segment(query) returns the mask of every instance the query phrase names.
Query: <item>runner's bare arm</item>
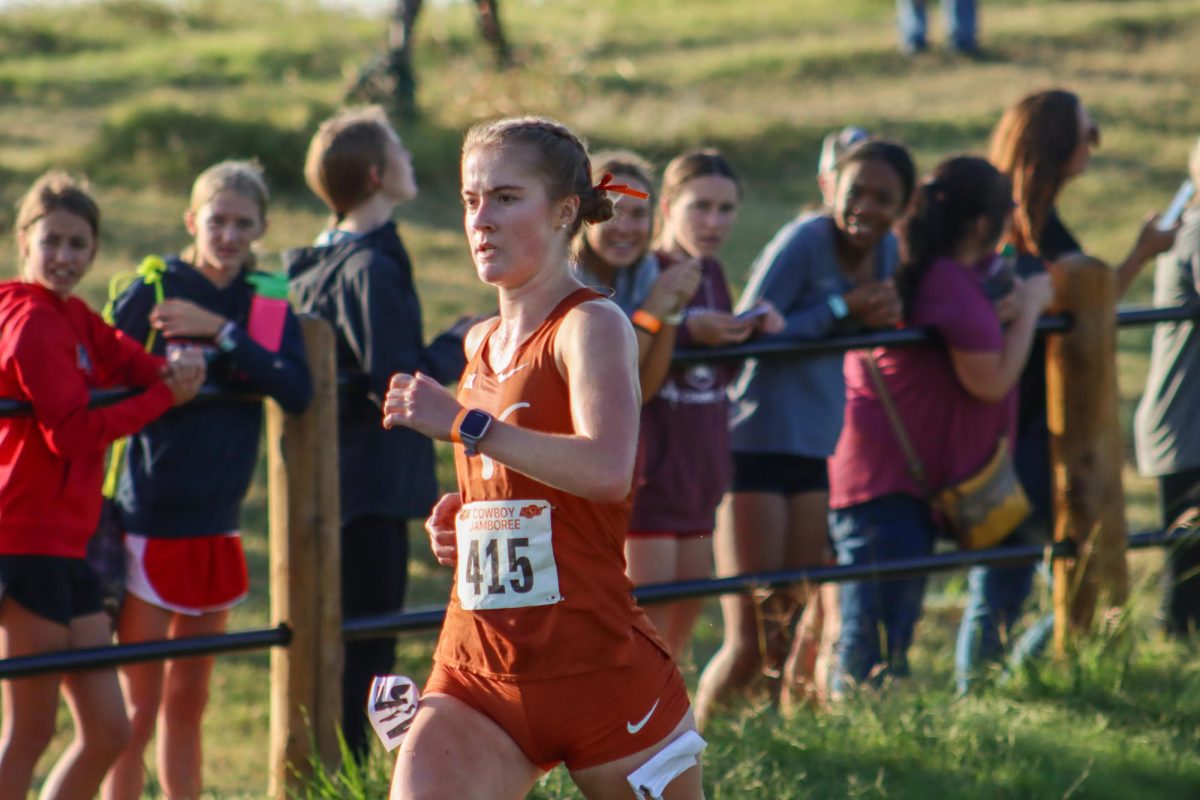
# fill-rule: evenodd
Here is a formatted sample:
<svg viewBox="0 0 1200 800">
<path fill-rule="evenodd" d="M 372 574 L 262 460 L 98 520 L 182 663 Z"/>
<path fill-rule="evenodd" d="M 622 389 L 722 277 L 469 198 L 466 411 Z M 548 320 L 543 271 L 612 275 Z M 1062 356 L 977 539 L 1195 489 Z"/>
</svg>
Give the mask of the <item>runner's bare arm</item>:
<svg viewBox="0 0 1200 800">
<path fill-rule="evenodd" d="M 588 302 L 566 315 L 556 341 L 556 358 L 569 386 L 574 435 L 558 435 L 527 430 L 496 420 L 478 450 L 506 466 L 553 487 L 593 500 L 615 502 L 629 493 L 636 451 L 640 398 L 637 376 L 637 350 L 631 326 L 617 307 L 609 303 Z M 396 375 L 384 405 L 384 427 L 403 425 L 436 439 L 447 440 L 460 407 L 456 399 L 429 377 Z"/>
</svg>

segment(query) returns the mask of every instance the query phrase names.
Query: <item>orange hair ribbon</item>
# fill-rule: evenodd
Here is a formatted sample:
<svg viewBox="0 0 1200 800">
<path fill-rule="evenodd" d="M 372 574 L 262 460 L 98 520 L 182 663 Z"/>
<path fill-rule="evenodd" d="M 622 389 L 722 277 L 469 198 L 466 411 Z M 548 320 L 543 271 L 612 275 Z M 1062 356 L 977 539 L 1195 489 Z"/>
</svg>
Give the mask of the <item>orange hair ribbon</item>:
<svg viewBox="0 0 1200 800">
<path fill-rule="evenodd" d="M 612 173 L 605 173 L 601 181 L 594 188 L 598 191 L 611 192 L 625 195 L 644 200 L 649 198 L 649 193 L 634 189 L 626 184 L 617 184 L 611 183 L 614 177 Z"/>
</svg>

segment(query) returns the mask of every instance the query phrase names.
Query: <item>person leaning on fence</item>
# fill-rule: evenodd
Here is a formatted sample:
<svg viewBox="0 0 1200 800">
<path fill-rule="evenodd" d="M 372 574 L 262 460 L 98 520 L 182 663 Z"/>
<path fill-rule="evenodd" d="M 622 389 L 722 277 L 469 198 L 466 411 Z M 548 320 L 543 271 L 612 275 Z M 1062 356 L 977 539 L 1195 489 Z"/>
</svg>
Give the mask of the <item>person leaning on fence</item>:
<svg viewBox="0 0 1200 800">
<path fill-rule="evenodd" d="M 74 648 L 100 647 L 111 642 L 111 621 L 102 604 L 99 580 L 85 560 L 86 544 L 96 529 L 100 513 L 105 447 L 196 395 L 204 378 L 204 363 L 192 354 L 168 364 L 162 358 L 145 353 L 140 343 L 114 330 L 71 293 L 92 266 L 99 242 L 99 209 L 84 187 L 63 173 L 51 172 L 40 178 L 19 203 L 15 231 L 23 278 L 0 284 L 0 397 L 26 401 L 31 413 L 0 420 L 0 659 Z M 54 734 L 60 685 L 66 696 L 75 727 L 75 739 L 54 765 L 42 786 L 41 798 L 71 800 L 95 796 L 107 769 L 131 737 L 115 671 L 109 668 L 0 681 L 4 713 L 0 738 L 0 798 L 25 800 L 35 767 Z M 89 391 L 108 386 L 143 387 L 146 391 L 102 408 L 89 407 Z"/>
<path fill-rule="evenodd" d="M 1193 320 L 1158 324 L 1152 341 L 1149 375 L 1135 416 L 1134 436 L 1140 473 L 1158 479 L 1160 506 L 1164 527 L 1196 527 L 1200 514 L 1200 403 L 1200 334 Z M 1192 637 L 1200 630 L 1200 543 L 1193 540 L 1166 550 L 1162 612 L 1164 630 L 1171 636 Z M 1200 209 L 1194 204 L 1186 211 L 1173 250 L 1159 257 L 1155 274 L 1154 306 L 1200 305 Z M 1190 168 L 1192 184 L 1200 186 L 1200 140 L 1191 154 Z"/>
<path fill-rule="evenodd" d="M 912 212 L 900 223 L 901 261 L 896 277 L 907 326 L 932 328 L 942 339 L 939 345 L 906 348 L 888 347 L 848 353 L 845 366 L 847 398 L 844 432 L 830 461 L 831 532 L 840 565 L 865 565 L 930 554 L 942 520 L 933 515 L 930 495 L 977 474 L 1011 435 L 1016 383 L 1026 362 L 1038 317 L 1053 298 L 1047 275 L 1015 280 L 1008 301 L 993 309 L 982 285 L 1011 217 L 1011 188 L 1007 179 L 982 158 L 960 157 L 943 162 L 919 187 Z M 895 677 L 908 673 L 907 653 L 921 608 L 925 577 L 853 581 L 840 586 L 842 626 L 830 683 L 835 697 L 884 668 Z M 902 426 L 915 451 L 910 457 L 901 441 L 897 425 Z M 924 477 L 913 474 L 912 460 L 923 464 Z M 899 423 L 889 417 L 889 397 Z"/>
<path fill-rule="evenodd" d="M 1017 253 L 1016 269 L 1023 278 L 1046 273 L 1047 265 L 1084 249 L 1060 218 L 1055 207 L 1065 184 L 1086 172 L 1092 150 L 1100 144 L 1100 129 L 1076 94 L 1062 90 L 1048 90 L 1024 96 L 1005 111 L 992 133 L 988 159 L 1012 182 L 1014 203 L 1013 224 L 1005 241 L 1013 245 Z M 1043 649 L 1052 629 L 1052 618 L 1048 615 L 1014 639 L 1014 629 L 1032 589 L 1035 564 L 1010 566 L 981 566 L 969 570 L 967 600 L 957 639 L 955 662 L 957 689 L 965 693 L 988 664 L 1003 656 L 1004 642 L 1013 642 L 1013 659 L 1019 662 Z M 1046 399 L 1045 342 L 1037 338 L 1019 384 L 1014 456 L 1017 473 L 1034 509 L 1030 517 L 1014 534 L 1014 539 L 1046 540 L 1053 525 L 1052 487 Z M 1118 293 L 1122 295 L 1148 260 L 1171 246 L 1175 231 L 1160 231 L 1153 217 L 1144 222 L 1132 249 L 1116 271 Z"/>
<path fill-rule="evenodd" d="M 630 190 L 593 179 L 584 146 L 570 130 L 547 119 L 519 118 L 478 125 L 466 135 L 462 165 L 464 224 L 479 280 L 498 289 L 501 317 L 474 327 L 466 340 L 470 362 L 456 398 L 425 375 L 400 374 L 393 378 L 384 408 L 384 426 L 404 426 L 440 440 L 453 441 L 460 492 L 443 496 L 427 523 L 434 556 L 457 571 L 429 679 L 411 730 L 399 748 L 392 788 L 393 800 L 438 797 L 523 798 L 544 771 L 563 761 L 575 784 L 589 797 L 651 796 L 677 799 L 702 797 L 700 750 L 685 685 L 665 645 L 633 600 L 622 553 L 635 459 L 640 401 L 635 333 L 622 311 L 576 279 L 568 266 L 568 244 L 580 225 L 611 218 L 611 194 Z"/>
<path fill-rule="evenodd" d="M 461 321 L 426 345 L 412 264 L 392 218 L 396 207 L 418 193 L 411 159 L 381 108 L 371 107 L 342 112 L 322 123 L 310 143 L 305 168 L 307 185 L 334 214 L 334 224 L 318 236 L 315 246 L 288 251 L 283 257 L 299 309 L 329 321 L 335 330 L 337 371 L 356 383 L 339 391 L 338 463 L 340 492 L 342 613 L 346 619 L 394 613 L 404 605 L 409 551 L 407 520 L 426 517 L 437 496 L 432 442 L 410 430 L 380 431 L 379 413 L 391 374 L 421 372 L 441 382 L 456 382 L 465 363 L 461 338 L 470 324 Z M 370 746 L 364 708 L 373 676 L 390 672 L 395 657 L 395 635 L 346 643 L 342 688 L 342 727 L 350 752 L 362 759 Z"/>
<path fill-rule="evenodd" d="M 603 222 L 585 226 L 578 232 L 572 246 L 571 265 L 579 282 L 603 292 L 629 316 L 651 317 L 662 324 L 634 328 L 638 342 L 639 376 L 644 400 L 654 396 L 666 375 L 682 309 L 699 284 L 701 272 L 699 263 L 663 275 L 658 257 L 650 248 L 655 226 L 656 185 L 652 177 L 653 168 L 644 158 L 630 151 L 615 150 L 598 152 L 591 159 L 592 174 L 597 176 L 612 175 L 612 180 L 638 193 L 615 196 L 613 217 Z"/>
<path fill-rule="evenodd" d="M 726 364 L 699 363 L 670 369 L 651 397 L 645 397 L 641 416 L 639 469 L 626 551 L 627 573 L 637 585 L 709 578 L 713 569 L 712 535 L 716 509 L 729 484 L 730 462 L 726 389 L 734 370 Z M 675 271 L 700 267 L 700 283 L 684 301 L 674 342 L 675 348 L 736 345 L 760 330 L 778 330 L 784 323 L 767 303 L 756 317 L 743 319 L 733 315 L 730 287 L 717 255 L 730 234 L 742 197 L 742 184 L 729 162 L 714 149 L 687 151 L 671 160 L 665 169 L 661 204 L 663 225 L 656 253 L 665 280 L 673 279 Z M 646 611 L 678 659 L 685 658 L 702 601 L 697 598 L 653 605 Z M 654 356 L 665 366 L 674 350 L 658 339 Z M 653 330 L 661 321 L 634 316 L 635 331 Z"/>
<path fill-rule="evenodd" d="M 834 451 L 842 423 L 845 394 L 841 354 L 800 360 L 748 360 L 730 387 L 733 470 L 732 488 L 721 510 L 716 536 L 718 569 L 722 576 L 823 564 L 829 558 L 827 457 Z M 798 217 L 780 230 L 756 260 L 738 308 L 747 310 L 764 301 L 775 306 L 785 322 L 778 339 L 812 339 L 867 326 L 886 327 L 899 323 L 899 301 L 891 281 L 897 262 L 896 242 L 889 230 L 907 206 L 915 180 L 915 169 L 906 148 L 894 142 L 875 140 L 860 143 L 844 153 L 838 167 L 833 206 L 828 212 Z M 764 601 L 742 596 L 722 597 L 725 642 L 702 673 L 696 706 L 702 721 L 730 694 L 749 685 L 765 669 L 776 673 L 783 665 L 790 681 L 799 668 L 800 651 L 784 665 L 795 608 L 806 601 L 805 593 L 775 592 Z"/>
<path fill-rule="evenodd" d="M 258 460 L 263 415 L 261 403 L 225 396 L 171 411 L 133 436 L 126 450 L 115 501 L 126 552 L 126 595 L 119 612 L 117 631 L 121 644 L 224 633 L 230 609 L 246 596 L 250 584 L 239 530 L 241 507 Z M 112 323 L 138 342 L 152 341 L 151 352 L 196 351 L 208 362 L 208 384 L 220 394 L 266 395 L 291 414 L 303 411 L 313 396 L 299 323 L 284 302 L 277 316 L 256 292 L 252 245 L 266 231 L 268 192 L 260 167 L 250 162 L 225 161 L 202 172 L 194 182 L 183 224 L 194 241 L 180 256 L 145 263 L 140 277 L 113 301 Z M 104 800 L 136 800 L 146 783 L 143 754 L 158 725 L 157 777 L 168 796 L 198 797 L 202 787 L 202 726 L 214 656 L 129 664 L 120 668 L 134 735 L 105 782 Z"/>
</svg>

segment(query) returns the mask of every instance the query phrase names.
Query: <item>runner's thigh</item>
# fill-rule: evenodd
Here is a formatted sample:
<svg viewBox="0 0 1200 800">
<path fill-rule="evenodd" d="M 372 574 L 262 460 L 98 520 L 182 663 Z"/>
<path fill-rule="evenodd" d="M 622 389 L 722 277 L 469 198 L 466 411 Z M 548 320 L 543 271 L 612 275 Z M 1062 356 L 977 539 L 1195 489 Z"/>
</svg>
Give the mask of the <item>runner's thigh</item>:
<svg viewBox="0 0 1200 800">
<path fill-rule="evenodd" d="M 541 773 L 502 729 L 489 719 L 457 699 L 441 694 L 433 694 L 422 698 L 419 711 L 398 753 L 391 791 L 391 800 L 423 800 L 469 798 L 484 800 L 514 800 L 525 796 Z"/>
<path fill-rule="evenodd" d="M 588 800 L 627 800 L 634 794 L 627 777 L 648 761 L 659 751 L 689 730 L 697 730 L 694 717 L 690 709 L 676 726 L 672 732 L 652 746 L 632 755 L 603 764 L 570 772 L 572 779 Z M 703 800 L 702 767 L 698 764 L 676 777 L 664 790 L 664 800 Z"/>
</svg>

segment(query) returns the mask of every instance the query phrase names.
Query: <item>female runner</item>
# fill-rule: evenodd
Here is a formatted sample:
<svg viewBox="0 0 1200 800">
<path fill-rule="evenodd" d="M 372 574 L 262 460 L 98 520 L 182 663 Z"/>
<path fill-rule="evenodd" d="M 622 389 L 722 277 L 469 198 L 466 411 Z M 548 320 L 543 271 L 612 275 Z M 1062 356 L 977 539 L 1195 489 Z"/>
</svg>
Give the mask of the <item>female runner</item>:
<svg viewBox="0 0 1200 800">
<path fill-rule="evenodd" d="M 464 223 L 479 278 L 498 289 L 500 317 L 475 326 L 465 340 L 468 361 L 457 399 L 427 376 L 399 374 L 394 377 L 383 408 L 385 427 L 404 425 L 436 439 L 454 441 L 459 492 L 442 497 L 426 524 L 438 562 L 456 568 L 456 578 L 425 696 L 397 758 L 392 798 L 458 797 L 509 798 L 523 797 L 542 773 L 562 761 L 587 798 L 629 797 L 631 773 L 652 772 L 666 761 L 663 749 L 692 753 L 687 769 L 662 771 L 650 794 L 667 798 L 701 798 L 701 771 L 693 756 L 702 749 L 681 677 L 665 646 L 631 596 L 622 551 L 628 521 L 640 402 L 634 330 L 620 309 L 577 281 L 568 266 L 568 244 L 582 222 L 601 222 L 613 214 L 605 192 L 624 189 L 602 180 L 595 187 L 584 145 L 567 128 L 548 120 L 521 117 L 478 126 L 465 137 L 462 164 Z"/>
</svg>

